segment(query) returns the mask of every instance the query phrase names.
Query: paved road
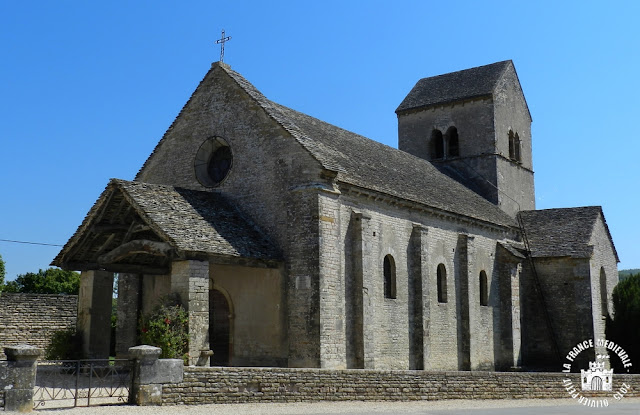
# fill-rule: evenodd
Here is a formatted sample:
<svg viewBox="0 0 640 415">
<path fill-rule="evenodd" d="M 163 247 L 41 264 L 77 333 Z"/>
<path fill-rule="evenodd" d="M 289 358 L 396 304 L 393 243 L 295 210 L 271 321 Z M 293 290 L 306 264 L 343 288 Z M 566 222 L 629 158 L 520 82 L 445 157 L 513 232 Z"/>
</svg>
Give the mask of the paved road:
<svg viewBox="0 0 640 415">
<path fill-rule="evenodd" d="M 577 415 L 594 414 L 623 415 L 640 414 L 640 398 L 625 398 L 620 402 L 613 402 L 606 408 L 587 408 L 570 399 L 548 400 L 500 400 L 466 401 L 462 400 L 419 402 L 338 402 L 279 404 L 247 404 L 149 407 L 115 406 L 86 408 L 37 410 L 36 414 L 47 415 L 67 414 L 72 415 L 115 415 L 119 414 L 144 415 L 156 414 L 163 415 L 229 415 L 240 414 L 263 415 L 328 415 L 337 414 L 366 415 L 370 414 L 383 415 L 405 414 L 410 415 L 450 415 L 454 414 L 475 415 L 531 415 L 535 414 L 554 415 Z"/>
</svg>

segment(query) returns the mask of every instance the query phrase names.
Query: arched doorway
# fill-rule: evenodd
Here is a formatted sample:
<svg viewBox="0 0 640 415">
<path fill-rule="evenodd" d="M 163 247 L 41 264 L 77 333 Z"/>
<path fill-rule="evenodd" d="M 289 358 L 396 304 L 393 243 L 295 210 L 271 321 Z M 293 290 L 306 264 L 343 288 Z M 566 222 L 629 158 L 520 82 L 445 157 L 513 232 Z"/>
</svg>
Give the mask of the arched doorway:
<svg viewBox="0 0 640 415">
<path fill-rule="evenodd" d="M 219 290 L 214 288 L 209 291 L 209 334 L 210 348 L 214 353 L 210 361 L 211 366 L 230 366 L 231 348 L 231 319 L 232 315 L 230 302 L 225 294 Z"/>
<path fill-rule="evenodd" d="M 599 376 L 594 376 L 592 379 L 591 386 L 591 390 L 598 391 L 603 390 L 603 383 L 602 378 L 598 377 Z"/>
</svg>

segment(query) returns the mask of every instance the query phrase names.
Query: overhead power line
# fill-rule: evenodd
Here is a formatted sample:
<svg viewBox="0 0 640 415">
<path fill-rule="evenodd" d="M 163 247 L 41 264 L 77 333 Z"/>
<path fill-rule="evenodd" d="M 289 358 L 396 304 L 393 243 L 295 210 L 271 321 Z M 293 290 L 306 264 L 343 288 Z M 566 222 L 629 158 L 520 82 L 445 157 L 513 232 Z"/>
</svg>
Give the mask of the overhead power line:
<svg viewBox="0 0 640 415">
<path fill-rule="evenodd" d="M 37 242 L 21 241 L 4 239 L 0 239 L 0 242 L 6 242 L 24 244 L 39 245 L 48 246 L 52 246 L 61 247 L 64 245 L 58 244 L 54 244 Z"/>
</svg>

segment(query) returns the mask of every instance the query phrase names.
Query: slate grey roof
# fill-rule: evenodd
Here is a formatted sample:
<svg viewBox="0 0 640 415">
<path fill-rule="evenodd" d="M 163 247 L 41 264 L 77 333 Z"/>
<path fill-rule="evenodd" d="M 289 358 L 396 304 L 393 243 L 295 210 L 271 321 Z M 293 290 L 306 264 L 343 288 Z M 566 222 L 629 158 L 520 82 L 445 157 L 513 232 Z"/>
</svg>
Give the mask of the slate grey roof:
<svg viewBox="0 0 640 415">
<path fill-rule="evenodd" d="M 397 108 L 396 113 L 414 109 L 428 107 L 434 105 L 449 103 L 462 100 L 492 95 L 497 82 L 509 65 L 513 65 L 511 60 L 491 64 L 426 78 L 420 79 Z"/>
<path fill-rule="evenodd" d="M 226 198 L 217 193 L 191 190 L 161 185 L 154 185 L 145 183 L 111 179 L 124 190 L 139 207 L 138 209 L 146 215 L 175 245 L 179 251 L 194 252 L 261 259 L 278 259 L 279 255 L 271 242 L 232 206 Z"/>
<path fill-rule="evenodd" d="M 517 258 L 524 259 L 526 259 L 526 256 L 520 251 L 523 251 L 525 246 L 520 244 L 516 245 L 512 243 L 504 242 L 498 242 L 498 244 L 506 250 L 512 255 Z"/>
<path fill-rule="evenodd" d="M 268 100 L 258 90 L 239 74 L 227 68 L 223 67 L 230 75 L 269 115 L 292 135 L 325 169 L 337 172 L 339 181 L 391 195 L 403 199 L 423 204 L 430 207 L 502 226 L 516 226 L 515 220 L 500 209 L 474 192 L 438 171 L 431 163 L 404 152 L 335 126 Z"/>
<path fill-rule="evenodd" d="M 181 257 L 187 258 L 196 254 L 264 260 L 280 260 L 280 254 L 274 246 L 255 225 L 247 220 L 220 194 L 145 183 L 111 179 L 109 184 L 76 232 L 54 260 L 52 264 L 60 266 L 66 263 L 86 263 L 95 261 L 98 254 L 93 246 L 86 249 L 77 246 L 100 237 L 85 238 L 95 228 L 96 222 L 116 221 L 125 216 L 123 205 L 129 205 L 135 213 L 151 230 L 144 239 L 158 239 L 170 243 Z M 120 244 L 120 234 L 110 249 Z M 116 210 L 109 205 L 119 206 Z"/>
<path fill-rule="evenodd" d="M 617 260 L 619 260 L 600 205 L 584 207 L 521 211 L 519 215 L 527 237 L 533 257 L 562 257 L 589 258 L 592 253 L 593 247 L 589 245 L 597 219 L 601 217 L 612 245 Z"/>
</svg>

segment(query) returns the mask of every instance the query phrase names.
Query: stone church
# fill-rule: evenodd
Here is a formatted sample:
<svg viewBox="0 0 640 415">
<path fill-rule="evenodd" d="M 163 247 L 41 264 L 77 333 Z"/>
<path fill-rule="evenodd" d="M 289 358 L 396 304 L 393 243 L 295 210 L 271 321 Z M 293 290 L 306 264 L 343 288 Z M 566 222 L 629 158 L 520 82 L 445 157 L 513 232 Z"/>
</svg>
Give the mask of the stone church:
<svg viewBox="0 0 640 415">
<path fill-rule="evenodd" d="M 270 101 L 245 78 L 223 63 L 214 63 L 132 182 L 113 178 L 52 264 L 67 270 L 82 270 L 78 325 L 89 357 L 107 356 L 113 275 L 117 272 L 119 288 L 116 348 L 120 356 L 138 342 L 138 317 L 149 312 L 163 295 L 176 293 L 189 315 L 189 363 L 207 365 L 449 370 L 507 370 L 517 368 L 560 368 L 560 360 L 575 344 L 586 339 L 604 337 L 604 317 L 611 312 L 611 292 L 617 281 L 617 254 L 600 206 L 535 210 L 530 113 L 511 60 L 419 80 L 398 107 L 398 150 Z"/>
</svg>

